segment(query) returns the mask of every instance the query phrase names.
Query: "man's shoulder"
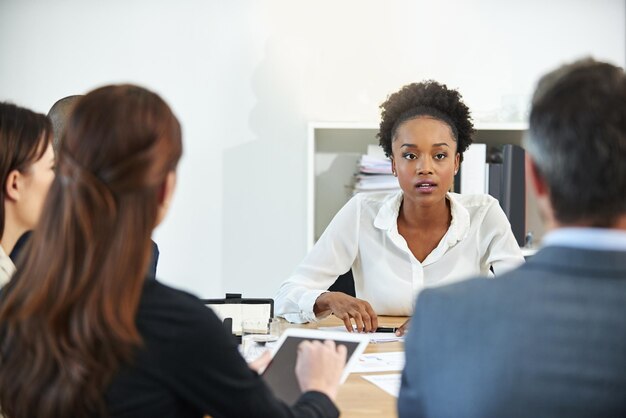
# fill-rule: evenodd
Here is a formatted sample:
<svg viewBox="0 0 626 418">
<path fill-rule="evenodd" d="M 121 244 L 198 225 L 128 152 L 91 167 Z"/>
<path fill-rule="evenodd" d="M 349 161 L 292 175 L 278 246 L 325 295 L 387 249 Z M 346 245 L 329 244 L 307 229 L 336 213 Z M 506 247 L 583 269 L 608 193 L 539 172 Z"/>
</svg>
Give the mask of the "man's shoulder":
<svg viewBox="0 0 626 418">
<path fill-rule="evenodd" d="M 534 285 L 528 279 L 532 267 L 525 264 L 517 268 L 501 275 L 496 278 L 491 278 L 478 276 L 443 286 L 424 289 L 419 295 L 417 305 L 421 303 L 423 307 L 441 307 L 445 309 L 457 309 L 461 310 L 476 309 L 483 310 L 490 306 L 506 305 L 512 303 L 523 290 Z M 533 274 L 537 274 L 536 270 Z"/>
<path fill-rule="evenodd" d="M 485 291 L 490 291 L 495 280 L 490 278 L 482 277 L 474 277 L 468 279 L 446 285 L 428 288 L 422 290 L 418 297 L 418 305 L 423 304 L 427 301 L 435 301 L 451 299 L 458 300 L 471 299 L 478 295 L 483 295 Z"/>
</svg>

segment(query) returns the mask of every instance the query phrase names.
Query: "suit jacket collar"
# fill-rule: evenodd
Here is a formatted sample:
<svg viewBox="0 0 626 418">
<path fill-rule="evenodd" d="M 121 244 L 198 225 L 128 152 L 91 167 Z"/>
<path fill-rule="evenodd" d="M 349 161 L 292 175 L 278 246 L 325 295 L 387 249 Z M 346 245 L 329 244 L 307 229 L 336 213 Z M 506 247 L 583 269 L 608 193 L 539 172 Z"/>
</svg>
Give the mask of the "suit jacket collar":
<svg viewBox="0 0 626 418">
<path fill-rule="evenodd" d="M 552 268 L 556 268 L 571 271 L 571 275 L 583 274 L 587 274 L 591 271 L 596 274 L 620 276 L 626 278 L 626 252 L 620 251 L 593 250 L 559 246 L 546 246 L 531 257 L 527 264 L 530 268 L 534 265 L 543 265 Z"/>
</svg>

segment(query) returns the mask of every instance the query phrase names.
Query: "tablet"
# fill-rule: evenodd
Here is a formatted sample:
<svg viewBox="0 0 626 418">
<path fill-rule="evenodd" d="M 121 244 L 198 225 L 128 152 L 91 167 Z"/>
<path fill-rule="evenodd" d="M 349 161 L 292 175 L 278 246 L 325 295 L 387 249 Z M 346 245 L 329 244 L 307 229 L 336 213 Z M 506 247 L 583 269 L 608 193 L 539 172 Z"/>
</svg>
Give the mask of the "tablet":
<svg viewBox="0 0 626 418">
<path fill-rule="evenodd" d="M 302 393 L 295 372 L 298 345 L 303 341 L 320 340 L 318 341 L 333 340 L 338 345 L 344 345 L 347 349 L 347 361 L 341 379 L 341 384 L 345 381 L 352 365 L 364 351 L 369 341 L 369 336 L 365 334 L 338 332 L 322 331 L 314 329 L 298 328 L 288 328 L 280 337 L 273 350 L 272 359 L 267 367 L 262 373 L 262 377 L 277 397 L 290 405 L 294 404 Z"/>
</svg>

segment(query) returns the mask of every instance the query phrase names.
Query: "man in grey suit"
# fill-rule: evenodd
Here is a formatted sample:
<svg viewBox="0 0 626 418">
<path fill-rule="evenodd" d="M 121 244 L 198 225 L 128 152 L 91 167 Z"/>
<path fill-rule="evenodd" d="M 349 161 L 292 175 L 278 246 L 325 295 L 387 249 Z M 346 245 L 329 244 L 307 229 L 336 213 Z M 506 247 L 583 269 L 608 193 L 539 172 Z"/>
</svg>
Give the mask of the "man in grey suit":
<svg viewBox="0 0 626 418">
<path fill-rule="evenodd" d="M 406 342 L 406 362 L 398 403 L 399 417 L 459 418 L 564 417 L 626 417 L 626 76 L 621 68 L 587 59 L 559 68 L 541 79 L 533 98 L 529 129 L 523 143 L 527 151 L 527 179 L 534 189 L 549 230 L 543 241 L 543 248 L 523 266 L 494 280 L 478 278 L 444 287 L 424 290 L 418 298 Z"/>
</svg>

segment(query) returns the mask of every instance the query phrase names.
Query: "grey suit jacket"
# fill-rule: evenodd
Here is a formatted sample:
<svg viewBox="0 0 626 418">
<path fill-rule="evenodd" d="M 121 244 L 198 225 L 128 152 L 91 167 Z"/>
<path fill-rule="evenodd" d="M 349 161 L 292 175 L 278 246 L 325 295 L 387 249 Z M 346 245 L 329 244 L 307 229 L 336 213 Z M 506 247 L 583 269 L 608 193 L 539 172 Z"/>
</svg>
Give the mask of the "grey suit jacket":
<svg viewBox="0 0 626 418">
<path fill-rule="evenodd" d="M 626 252 L 596 251 L 557 247 L 545 247 L 518 269 L 495 279 L 473 279 L 444 287 L 424 290 L 419 296 L 406 340 L 406 362 L 398 403 L 399 417 L 459 418 L 576 417 L 626 417 Z"/>
</svg>

